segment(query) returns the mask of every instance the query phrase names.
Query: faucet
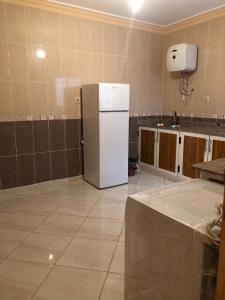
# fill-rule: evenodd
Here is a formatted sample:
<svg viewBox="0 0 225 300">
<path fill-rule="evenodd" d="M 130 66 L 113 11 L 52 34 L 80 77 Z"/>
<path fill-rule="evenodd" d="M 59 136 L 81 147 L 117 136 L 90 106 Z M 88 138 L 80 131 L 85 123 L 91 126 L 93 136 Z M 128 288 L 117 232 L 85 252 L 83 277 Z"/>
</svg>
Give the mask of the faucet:
<svg viewBox="0 0 225 300">
<path fill-rule="evenodd" d="M 172 122 L 171 126 L 174 127 L 176 127 L 177 124 L 178 126 L 179 122 L 176 111 L 173 111 L 172 114 Z"/>
</svg>

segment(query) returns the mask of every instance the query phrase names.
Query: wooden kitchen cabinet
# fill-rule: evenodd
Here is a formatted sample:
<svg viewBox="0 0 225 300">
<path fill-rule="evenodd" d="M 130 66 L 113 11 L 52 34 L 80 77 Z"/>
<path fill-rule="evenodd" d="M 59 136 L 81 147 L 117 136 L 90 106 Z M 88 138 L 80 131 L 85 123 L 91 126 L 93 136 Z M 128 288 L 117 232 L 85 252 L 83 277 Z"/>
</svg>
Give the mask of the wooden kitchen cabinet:
<svg viewBox="0 0 225 300">
<path fill-rule="evenodd" d="M 140 148 L 139 152 L 140 156 L 140 162 L 146 164 L 150 166 L 155 167 L 156 157 L 156 136 L 157 132 L 156 129 L 147 128 L 141 127 L 139 131 L 140 143 Z"/>
<path fill-rule="evenodd" d="M 169 172 L 175 174 L 179 173 L 178 172 L 178 155 L 179 137 L 179 133 L 178 131 L 174 132 L 167 130 L 159 130 L 158 133 L 158 165 L 157 165 L 160 170 Z"/>
<path fill-rule="evenodd" d="M 224 137 L 212 136 L 211 135 L 209 142 L 208 159 L 209 160 L 213 160 L 225 157 L 225 139 Z"/>
<path fill-rule="evenodd" d="M 181 138 L 180 151 L 180 156 L 183 158 L 180 160 L 181 170 L 181 174 L 184 176 L 192 178 L 199 178 L 200 176 L 200 171 L 192 167 L 193 164 L 202 162 L 207 161 L 209 136 L 207 135 L 201 135 L 189 133 L 182 132 L 180 138 Z"/>
</svg>

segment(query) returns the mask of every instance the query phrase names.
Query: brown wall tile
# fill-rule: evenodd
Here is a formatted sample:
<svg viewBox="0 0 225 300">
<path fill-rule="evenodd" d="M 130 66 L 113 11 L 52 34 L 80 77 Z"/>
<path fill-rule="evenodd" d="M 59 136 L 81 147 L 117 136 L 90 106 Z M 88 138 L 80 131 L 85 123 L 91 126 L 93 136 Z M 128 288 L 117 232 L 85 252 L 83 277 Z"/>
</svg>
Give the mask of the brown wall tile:
<svg viewBox="0 0 225 300">
<path fill-rule="evenodd" d="M 81 173 L 80 158 L 79 154 L 80 150 L 78 149 L 74 149 L 70 150 L 66 150 L 66 163 L 67 173 L 67 177 L 71 177 L 80 175 Z"/>
<path fill-rule="evenodd" d="M 34 152 L 42 152 L 49 151 L 50 149 L 50 145 L 49 128 L 49 124 L 47 120 L 42 120 L 44 121 L 33 121 L 33 128 L 34 146 Z"/>
<path fill-rule="evenodd" d="M 66 176 L 66 163 L 65 152 L 64 150 L 62 151 L 57 151 L 51 152 L 51 156 L 52 170 L 52 178 L 53 180 L 58 179 L 65 178 Z"/>
<path fill-rule="evenodd" d="M 46 152 L 42 153 L 36 153 L 35 156 L 35 165 L 36 179 L 36 183 L 47 181 L 51 180 L 51 163 L 50 152 Z"/>
<path fill-rule="evenodd" d="M 30 154 L 26 155 L 22 155 L 17 157 L 18 161 L 18 167 L 19 181 L 19 185 L 21 186 L 33 184 L 35 183 L 35 167 L 34 154 Z"/>
<path fill-rule="evenodd" d="M 14 187 L 18 186 L 18 179 L 17 164 L 17 160 L 16 156 L 13 156 L 9 157 L 0 157 L 0 189 L 5 189 Z"/>
<path fill-rule="evenodd" d="M 58 150 L 65 149 L 65 121 L 63 120 L 51 120 L 49 121 L 50 137 L 50 149 L 53 150 Z"/>
<path fill-rule="evenodd" d="M 0 122 L 0 156 L 6 156 L 15 155 L 16 153 L 15 137 L 14 126 L 14 122 Z"/>
<path fill-rule="evenodd" d="M 32 126 L 32 122 L 28 121 L 21 121 L 19 122 L 15 122 L 15 128 L 16 140 L 16 144 L 17 154 L 22 154 L 33 153 L 34 151 L 33 139 Z"/>
</svg>

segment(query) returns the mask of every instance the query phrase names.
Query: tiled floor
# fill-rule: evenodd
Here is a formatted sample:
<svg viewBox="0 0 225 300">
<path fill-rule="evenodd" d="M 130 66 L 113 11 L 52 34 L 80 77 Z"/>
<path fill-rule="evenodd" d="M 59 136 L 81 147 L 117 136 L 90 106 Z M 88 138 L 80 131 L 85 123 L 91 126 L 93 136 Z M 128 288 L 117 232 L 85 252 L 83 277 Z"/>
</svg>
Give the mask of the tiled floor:
<svg viewBox="0 0 225 300">
<path fill-rule="evenodd" d="M 136 192 L 170 183 L 169 181 L 155 175 L 142 172 L 128 180 L 130 184 L 100 191 L 80 179 L 59 180 L 42 184 L 3 191 L 0 191 L 0 299 L 5 300 L 13 299 L 22 300 L 32 299 L 39 300 L 119 300 L 123 300 L 124 246 L 125 242 L 124 221 L 125 204 L 128 195 Z"/>
</svg>

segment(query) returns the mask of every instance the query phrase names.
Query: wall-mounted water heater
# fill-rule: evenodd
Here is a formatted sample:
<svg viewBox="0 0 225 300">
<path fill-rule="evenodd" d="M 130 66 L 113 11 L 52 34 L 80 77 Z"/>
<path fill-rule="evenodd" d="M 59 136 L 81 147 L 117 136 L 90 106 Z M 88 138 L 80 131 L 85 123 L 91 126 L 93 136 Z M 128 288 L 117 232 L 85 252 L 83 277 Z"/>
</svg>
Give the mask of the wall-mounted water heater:
<svg viewBox="0 0 225 300">
<path fill-rule="evenodd" d="M 167 55 L 167 68 L 169 72 L 179 72 L 177 71 L 184 72 L 191 72 L 196 70 L 197 64 L 197 46 L 192 44 L 183 43 L 181 44 L 177 44 L 169 47 Z"/>
<path fill-rule="evenodd" d="M 183 43 L 181 44 L 177 44 L 169 47 L 167 55 L 167 68 L 169 72 L 181 72 L 180 87 L 180 93 L 183 97 L 183 99 L 187 96 L 191 96 L 194 90 L 190 85 L 190 78 L 192 73 L 191 72 L 195 71 L 197 67 L 197 46 L 192 44 Z"/>
</svg>

